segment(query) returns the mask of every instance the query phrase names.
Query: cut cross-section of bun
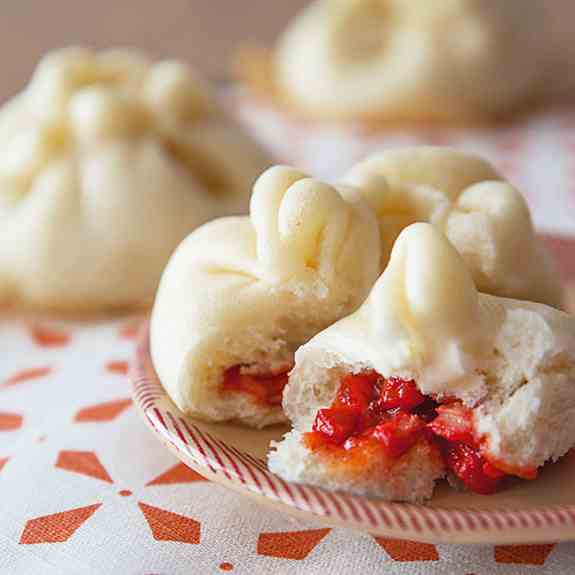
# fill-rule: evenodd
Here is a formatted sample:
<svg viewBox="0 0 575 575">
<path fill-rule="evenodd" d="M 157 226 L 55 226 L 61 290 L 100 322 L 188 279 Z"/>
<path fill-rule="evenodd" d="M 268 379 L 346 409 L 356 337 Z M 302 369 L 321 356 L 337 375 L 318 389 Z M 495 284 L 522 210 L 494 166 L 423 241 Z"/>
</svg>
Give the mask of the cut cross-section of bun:
<svg viewBox="0 0 575 575">
<path fill-rule="evenodd" d="M 364 300 L 380 272 L 380 242 L 376 217 L 357 190 L 349 187 L 336 189 L 286 166 L 268 169 L 257 181 L 252 195 L 250 216 L 215 220 L 192 233 L 175 252 L 162 276 L 151 319 L 151 351 L 154 365 L 161 380 L 173 400 L 184 412 L 209 420 L 236 420 L 258 427 L 284 420 L 281 404 L 282 391 L 292 366 L 294 351 L 318 332 L 356 309 Z"/>
<path fill-rule="evenodd" d="M 536 235 L 528 207 L 522 195 L 512 186 L 487 162 L 476 155 L 445 147 L 430 147 L 422 146 L 387 151 L 373 155 L 355 165 L 344 178 L 344 182 L 358 187 L 378 216 L 381 230 L 383 259 L 387 262 L 392 246 L 400 231 L 408 225 L 417 222 L 430 222 L 442 231 L 463 257 L 479 291 L 495 295 L 540 302 L 560 308 L 562 301 L 562 290 L 558 273 L 550 257 Z"/>
<path fill-rule="evenodd" d="M 575 443 L 575 318 L 546 305 L 479 294 L 461 257 L 445 237 L 430 224 L 418 223 L 405 228 L 395 243 L 389 264 L 366 301 L 356 312 L 322 331 L 296 352 L 294 368 L 284 391 L 283 406 L 295 428 L 269 453 L 269 468 L 285 479 L 395 500 L 418 501 L 431 497 L 436 480 L 447 473 L 454 482 L 485 495 L 505 485 L 510 476 L 533 479 L 539 467 L 564 455 Z"/>
</svg>

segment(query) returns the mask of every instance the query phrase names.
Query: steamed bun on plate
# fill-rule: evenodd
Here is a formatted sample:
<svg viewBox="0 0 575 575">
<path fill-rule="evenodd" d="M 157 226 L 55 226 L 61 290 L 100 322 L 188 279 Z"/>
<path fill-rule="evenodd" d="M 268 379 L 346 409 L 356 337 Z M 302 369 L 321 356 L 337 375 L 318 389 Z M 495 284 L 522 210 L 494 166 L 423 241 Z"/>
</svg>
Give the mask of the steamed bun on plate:
<svg viewBox="0 0 575 575">
<path fill-rule="evenodd" d="M 269 468 L 286 479 L 395 500 L 418 501 L 431 497 L 436 480 L 448 473 L 455 483 L 482 494 L 494 493 L 510 475 L 533 480 L 539 467 L 564 455 L 575 443 L 575 318 L 546 305 L 479 294 L 463 260 L 439 229 L 421 222 L 404 229 L 396 240 L 388 265 L 359 310 L 318 334 L 295 353 L 295 365 L 284 392 L 283 405 L 295 428 L 269 454 Z"/>
<path fill-rule="evenodd" d="M 385 263 L 400 231 L 408 225 L 417 222 L 429 222 L 441 230 L 463 257 L 479 291 L 496 295 L 540 302 L 561 308 L 562 292 L 559 274 L 541 242 L 537 239 L 528 208 L 523 196 L 500 176 L 490 164 L 475 155 L 448 148 L 422 146 L 388 151 L 373 155 L 355 165 L 343 178 L 345 184 L 356 186 L 378 215 L 382 241 L 382 254 Z"/>
<path fill-rule="evenodd" d="M 362 303 L 380 272 L 380 244 L 376 216 L 354 188 L 329 186 L 290 168 L 278 166 L 268 170 L 257 180 L 251 200 L 249 217 L 222 218 L 204 225 L 190 235 L 174 253 L 161 279 L 151 318 L 151 354 L 154 366 L 167 392 L 182 411 L 206 420 L 236 420 L 259 428 L 282 420 L 281 397 L 296 349 L 321 330 L 354 310 Z"/>
<path fill-rule="evenodd" d="M 198 225 L 218 215 L 241 213 L 247 209 L 252 184 L 268 163 L 262 152 L 224 114 L 207 86 L 183 63 L 170 60 L 153 62 L 141 54 L 129 51 L 94 52 L 77 48 L 50 53 L 39 64 L 27 88 L 0 110 L 0 301 L 47 309 L 81 311 L 149 305 L 168 257 L 181 240 Z"/>
<path fill-rule="evenodd" d="M 204 225 L 188 236 L 171 257 L 160 283 L 151 319 L 151 355 L 157 372 L 167 392 L 182 411 L 207 420 L 237 420 L 258 428 L 284 419 L 280 402 L 296 350 L 319 332 L 360 307 L 380 272 L 388 265 L 392 246 L 403 229 L 416 222 L 426 222 L 439 234 L 444 233 L 456 249 L 478 288 L 487 293 L 560 305 L 561 291 L 556 272 L 534 233 L 527 207 L 521 195 L 481 159 L 448 149 L 416 148 L 388 152 L 360 163 L 334 188 L 290 168 L 278 166 L 267 170 L 256 182 L 250 204 L 250 217 L 222 218 Z M 440 279 L 456 298 L 458 288 L 447 274 Z M 422 250 L 426 239 L 435 237 L 427 232 L 418 243 Z M 429 265 L 434 263 L 431 251 Z"/>
<path fill-rule="evenodd" d="M 276 94 L 294 108 L 312 117 L 344 119 L 419 120 L 488 120 L 518 112 L 542 98 L 549 81 L 549 33 L 546 26 L 544 1 L 537 0 L 315 0 L 297 16 L 281 37 L 272 58 L 271 66 Z"/>
</svg>

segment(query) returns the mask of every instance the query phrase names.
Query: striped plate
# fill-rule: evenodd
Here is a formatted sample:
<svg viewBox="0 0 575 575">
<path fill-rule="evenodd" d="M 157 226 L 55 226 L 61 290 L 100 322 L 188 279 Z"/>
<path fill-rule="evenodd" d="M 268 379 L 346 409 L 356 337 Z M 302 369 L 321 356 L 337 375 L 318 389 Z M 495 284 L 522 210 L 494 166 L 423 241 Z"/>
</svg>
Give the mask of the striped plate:
<svg viewBox="0 0 575 575">
<path fill-rule="evenodd" d="M 364 530 L 376 535 L 434 543 L 529 543 L 549 541 L 575 540 L 575 449 L 556 464 L 547 466 L 533 482 L 519 482 L 496 495 L 484 496 L 452 490 L 446 485 L 439 485 L 429 506 L 388 503 L 363 497 L 331 492 L 319 488 L 287 483 L 266 469 L 265 458 L 270 440 L 279 439 L 286 429 L 277 427 L 271 430 L 256 431 L 234 424 L 210 424 L 185 416 L 171 401 L 158 379 L 150 359 L 148 325 L 141 332 L 131 375 L 135 402 L 145 421 L 162 442 L 190 467 L 206 477 L 256 499 L 281 511 L 304 516 L 321 516 L 326 523 Z M 544 238 L 560 265 L 562 276 L 566 283 L 570 308 L 575 310 L 575 240 L 571 238 Z"/>
</svg>

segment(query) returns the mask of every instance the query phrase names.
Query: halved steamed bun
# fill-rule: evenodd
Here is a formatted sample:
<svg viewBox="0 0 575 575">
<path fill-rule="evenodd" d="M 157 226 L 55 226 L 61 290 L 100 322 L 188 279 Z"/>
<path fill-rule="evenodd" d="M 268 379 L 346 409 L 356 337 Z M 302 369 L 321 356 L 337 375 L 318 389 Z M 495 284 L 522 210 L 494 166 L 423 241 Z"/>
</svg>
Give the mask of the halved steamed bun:
<svg viewBox="0 0 575 575">
<path fill-rule="evenodd" d="M 355 312 L 315 336 L 295 353 L 295 365 L 284 392 L 283 405 L 295 428 L 269 454 L 269 468 L 287 480 L 307 483 L 395 500 L 418 501 L 431 497 L 436 480 L 448 472 L 453 480 L 480 494 L 493 493 L 510 475 L 533 479 L 542 464 L 562 457 L 575 443 L 575 318 L 542 304 L 507 299 L 478 293 L 463 260 L 442 233 L 429 224 L 418 223 L 403 230 L 395 243 L 389 264 L 364 304 Z"/>
<path fill-rule="evenodd" d="M 489 163 L 475 155 L 448 148 L 422 146 L 388 151 L 373 155 L 354 166 L 342 180 L 346 183 L 358 187 L 378 216 L 383 244 L 383 257 L 385 262 L 401 229 L 414 222 L 430 222 L 443 232 L 463 257 L 479 291 L 501 296 L 536 301 L 559 307 L 562 302 L 562 290 L 559 275 L 550 257 L 536 236 L 527 204 L 521 194 L 501 177 Z"/>
<path fill-rule="evenodd" d="M 437 2 L 425 0 L 317 0 L 304 9 L 288 27 L 278 42 L 271 65 L 278 96 L 297 109 L 315 117 L 398 121 L 409 120 L 484 120 L 515 113 L 542 98 L 551 81 L 549 77 L 551 34 L 548 28 L 544 1 L 540 0 L 444 0 Z"/>
<path fill-rule="evenodd" d="M 182 411 L 207 420 L 236 420 L 259 428 L 285 419 L 281 406 L 281 395 L 297 348 L 327 326 L 356 309 L 363 301 L 381 270 L 380 243 L 376 216 L 352 187 L 334 188 L 290 168 L 278 166 L 268 170 L 257 180 L 251 200 L 250 217 L 225 218 L 212 221 L 192 233 L 177 249 L 162 276 L 151 319 L 151 354 L 155 368 L 167 392 Z"/>
<path fill-rule="evenodd" d="M 96 53 L 78 47 L 48 54 L 39 64 L 27 88 L 0 110 L 0 301 L 60 310 L 93 310 L 150 305 L 162 270 L 176 245 L 198 225 L 218 215 L 241 213 L 247 209 L 251 188 L 257 176 L 269 163 L 261 151 L 225 116 L 209 90 L 184 63 L 170 60 L 153 62 L 141 54 L 125 50 Z"/>
</svg>

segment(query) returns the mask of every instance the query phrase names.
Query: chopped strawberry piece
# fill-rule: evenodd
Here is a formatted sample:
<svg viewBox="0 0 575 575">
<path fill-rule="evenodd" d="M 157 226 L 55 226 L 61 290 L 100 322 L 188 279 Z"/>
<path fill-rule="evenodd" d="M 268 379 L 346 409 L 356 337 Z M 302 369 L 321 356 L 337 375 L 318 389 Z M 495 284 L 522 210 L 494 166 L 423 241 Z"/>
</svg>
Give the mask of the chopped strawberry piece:
<svg viewBox="0 0 575 575">
<path fill-rule="evenodd" d="M 388 409 L 399 408 L 405 411 L 410 411 L 425 401 L 425 397 L 418 389 L 414 380 L 406 380 L 395 377 L 391 377 L 383 379 L 383 384 L 381 388 L 381 404 L 384 409 Z"/>
<path fill-rule="evenodd" d="M 485 445 L 483 445 L 482 454 L 487 463 L 492 467 L 507 475 L 512 475 L 527 480 L 532 480 L 537 477 L 538 471 L 536 467 L 515 465 L 506 462 L 489 456 L 486 452 Z"/>
<path fill-rule="evenodd" d="M 491 478 L 496 480 L 501 479 L 505 477 L 506 473 L 499 469 L 488 461 L 486 461 L 483 465 L 482 469 L 484 474 Z"/>
<path fill-rule="evenodd" d="M 341 445 L 355 431 L 359 416 L 359 411 L 350 408 L 338 407 L 321 409 L 317 412 L 312 429 L 323 436 L 328 441 Z"/>
<path fill-rule="evenodd" d="M 537 473 L 537 469 L 511 465 L 493 458 L 488 454 L 486 441 L 475 435 L 472 411 L 455 398 L 442 398 L 441 405 L 434 397 L 422 395 L 414 381 L 393 377 L 386 378 L 373 371 L 366 371 L 358 374 L 350 374 L 343 376 L 335 399 L 329 408 L 318 410 L 312 430 L 304 435 L 305 445 L 312 451 L 322 450 L 327 457 L 342 458 L 347 464 L 362 467 L 369 458 L 385 455 L 390 458 L 399 458 L 421 440 L 429 441 L 439 446 L 446 466 L 468 489 L 481 494 L 494 493 L 501 480 L 510 475 L 515 475 L 525 479 L 533 479 Z"/>
<path fill-rule="evenodd" d="M 349 374 L 344 377 L 340 385 L 334 406 L 345 406 L 363 410 L 367 410 L 371 401 L 376 397 L 376 385 L 379 378 L 378 374 L 372 371 L 356 374 Z"/>
<path fill-rule="evenodd" d="M 398 457 L 411 448 L 417 442 L 425 428 L 425 423 L 417 416 L 403 412 L 399 412 L 390 419 L 379 424 L 373 428 L 371 435 L 383 445 L 387 454 L 391 457 Z"/>
<path fill-rule="evenodd" d="M 264 405 L 271 406 L 276 406 L 281 405 L 282 400 L 283 390 L 288 381 L 288 377 L 289 369 L 277 373 L 267 374 L 246 374 L 241 372 L 242 365 L 237 365 L 225 370 L 223 378 L 223 390 L 227 392 L 240 392 L 251 396 L 254 402 Z"/>
<path fill-rule="evenodd" d="M 477 493 L 487 495 L 495 492 L 497 488 L 498 479 L 487 474 L 484 469 L 486 462 L 477 449 L 471 446 L 461 442 L 448 442 L 444 448 L 444 456 L 447 466 L 464 484 L 469 489 Z"/>
<path fill-rule="evenodd" d="M 356 434 L 349 436 L 343 444 L 343 448 L 346 450 L 355 450 L 359 449 L 368 442 L 369 443 L 371 430 L 358 435 Z"/>
<path fill-rule="evenodd" d="M 471 445 L 475 445 L 472 411 L 459 402 L 456 402 L 440 406 L 436 409 L 438 416 L 428 424 L 428 427 L 433 433 L 450 441 L 461 442 Z"/>
</svg>

